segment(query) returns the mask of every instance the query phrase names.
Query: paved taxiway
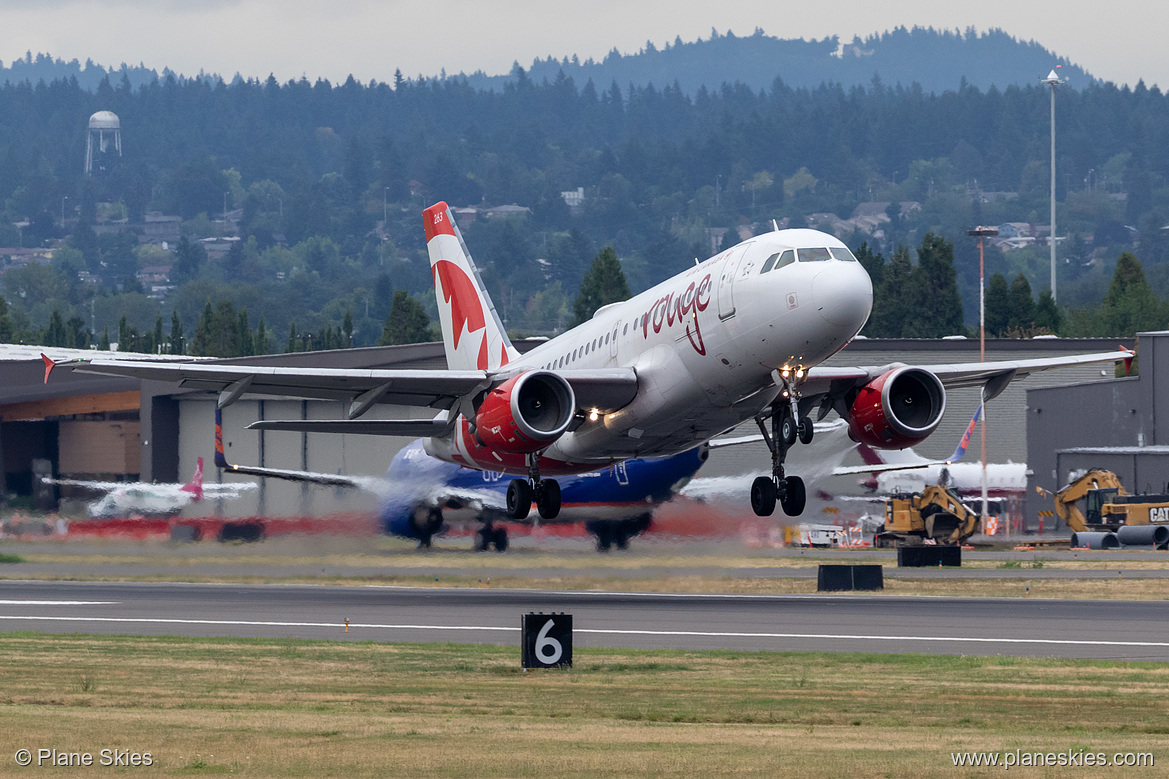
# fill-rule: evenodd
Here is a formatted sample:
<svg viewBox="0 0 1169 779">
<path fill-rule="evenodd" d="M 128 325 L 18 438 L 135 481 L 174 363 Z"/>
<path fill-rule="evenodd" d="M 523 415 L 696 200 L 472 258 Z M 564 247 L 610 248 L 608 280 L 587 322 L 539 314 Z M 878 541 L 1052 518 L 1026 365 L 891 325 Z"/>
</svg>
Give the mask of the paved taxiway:
<svg viewBox="0 0 1169 779">
<path fill-rule="evenodd" d="M 528 611 L 573 613 L 577 647 L 601 646 L 647 648 L 853 651 L 1073 657 L 1169 661 L 1169 602 L 1026 600 L 835 596 L 656 595 L 652 594 L 352 586 L 0 581 L 0 631 L 30 630 L 47 632 L 155 635 L 291 637 L 345 640 L 518 644 L 520 615 Z"/>
</svg>

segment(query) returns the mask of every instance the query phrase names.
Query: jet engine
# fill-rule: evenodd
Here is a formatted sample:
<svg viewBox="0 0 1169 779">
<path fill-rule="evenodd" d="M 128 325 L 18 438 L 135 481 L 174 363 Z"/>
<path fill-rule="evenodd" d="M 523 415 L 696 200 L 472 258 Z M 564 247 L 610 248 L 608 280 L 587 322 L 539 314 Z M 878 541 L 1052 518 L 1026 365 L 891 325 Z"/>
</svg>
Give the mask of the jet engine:
<svg viewBox="0 0 1169 779">
<path fill-rule="evenodd" d="M 563 377 L 550 372 L 532 371 L 515 376 L 489 391 L 479 407 L 475 419 L 476 433 L 482 443 L 500 452 L 525 454 L 541 450 L 559 438 L 567 429 L 573 418 L 576 407 L 575 396 L 571 386 Z"/>
<path fill-rule="evenodd" d="M 853 440 L 876 448 L 889 449 L 900 449 L 920 443 L 936 429 L 945 411 L 945 389 L 938 377 L 928 370 L 912 367 L 900 367 L 887 372 L 863 387 L 851 405 L 849 417 L 849 434 Z"/>
</svg>

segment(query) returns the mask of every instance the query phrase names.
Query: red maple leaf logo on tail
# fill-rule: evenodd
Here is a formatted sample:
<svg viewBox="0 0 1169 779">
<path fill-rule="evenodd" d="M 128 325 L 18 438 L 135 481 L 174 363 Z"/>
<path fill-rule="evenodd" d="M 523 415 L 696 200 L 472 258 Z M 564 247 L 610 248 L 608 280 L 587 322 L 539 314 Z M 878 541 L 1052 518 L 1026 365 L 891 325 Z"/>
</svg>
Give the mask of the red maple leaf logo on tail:
<svg viewBox="0 0 1169 779">
<path fill-rule="evenodd" d="M 464 327 L 471 333 L 485 328 L 485 314 L 475 285 L 464 271 L 455 264 L 446 260 L 440 260 L 432 267 L 432 274 L 436 275 L 441 286 L 443 302 L 449 304 L 452 316 L 453 346 L 458 349 Z M 480 369 L 487 369 L 486 334 L 485 332 L 477 361 Z"/>
</svg>

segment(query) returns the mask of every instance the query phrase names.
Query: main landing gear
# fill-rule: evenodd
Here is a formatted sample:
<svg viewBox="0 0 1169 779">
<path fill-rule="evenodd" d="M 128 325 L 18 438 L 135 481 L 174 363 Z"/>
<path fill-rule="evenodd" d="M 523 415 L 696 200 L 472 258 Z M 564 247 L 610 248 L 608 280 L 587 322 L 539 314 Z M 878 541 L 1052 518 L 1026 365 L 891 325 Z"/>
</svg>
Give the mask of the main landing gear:
<svg viewBox="0 0 1169 779">
<path fill-rule="evenodd" d="M 538 466 L 539 452 L 527 455 L 529 471 L 529 479 L 515 479 L 510 482 L 506 498 L 508 515 L 514 519 L 523 519 L 528 516 L 533 500 L 536 504 L 540 517 L 549 521 L 557 517 L 561 507 L 561 493 L 559 483 L 553 479 L 540 479 Z"/>
<path fill-rule="evenodd" d="M 802 479 L 797 476 L 785 476 L 784 463 L 788 449 L 798 440 L 806 445 L 811 442 L 814 434 L 813 423 L 807 415 L 797 420 L 798 404 L 778 401 L 771 408 L 769 432 L 765 416 L 756 417 L 756 421 L 772 454 L 772 475 L 756 477 L 752 485 L 750 494 L 753 511 L 759 516 L 772 516 L 777 501 L 787 516 L 798 516 L 803 513 L 806 503 L 806 490 Z"/>
</svg>

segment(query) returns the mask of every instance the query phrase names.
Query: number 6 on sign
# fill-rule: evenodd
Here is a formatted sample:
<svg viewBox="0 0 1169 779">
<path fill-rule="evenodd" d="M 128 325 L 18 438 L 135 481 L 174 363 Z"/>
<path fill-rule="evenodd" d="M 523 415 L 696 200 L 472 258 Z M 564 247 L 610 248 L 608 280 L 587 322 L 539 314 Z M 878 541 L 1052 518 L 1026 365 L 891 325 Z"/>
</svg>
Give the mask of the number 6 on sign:
<svg viewBox="0 0 1169 779">
<path fill-rule="evenodd" d="M 549 619 L 537 636 L 535 647 L 536 656 L 543 664 L 552 665 L 557 663 L 563 655 L 562 644 L 554 638 L 546 637 L 554 625 L 554 621 Z"/>
<path fill-rule="evenodd" d="M 572 616 L 568 614 L 539 614 L 529 613 L 522 616 L 522 667 L 527 668 L 547 668 L 572 666 Z"/>
</svg>

